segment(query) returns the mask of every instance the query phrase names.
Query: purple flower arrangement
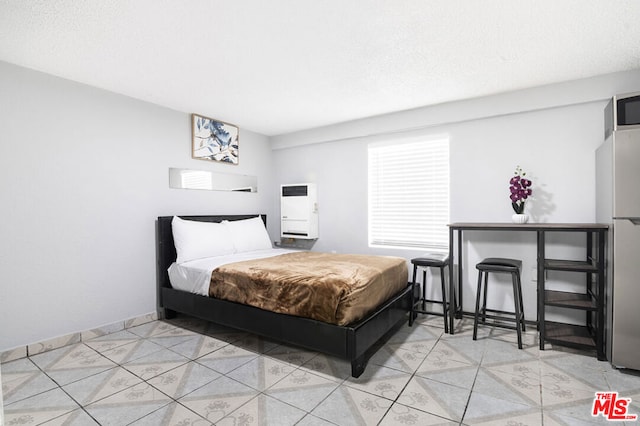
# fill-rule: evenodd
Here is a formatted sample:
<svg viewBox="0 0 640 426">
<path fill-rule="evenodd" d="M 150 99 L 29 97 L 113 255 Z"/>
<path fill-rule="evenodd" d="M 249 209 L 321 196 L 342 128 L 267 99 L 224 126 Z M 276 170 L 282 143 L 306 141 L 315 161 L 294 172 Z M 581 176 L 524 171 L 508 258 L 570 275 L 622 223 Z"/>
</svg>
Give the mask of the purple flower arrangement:
<svg viewBox="0 0 640 426">
<path fill-rule="evenodd" d="M 532 182 L 524 177 L 526 174 L 519 165 L 515 171 L 515 176 L 510 179 L 510 197 L 513 209 L 516 214 L 522 214 L 525 206 L 525 200 L 533 193 L 531 188 Z"/>
</svg>

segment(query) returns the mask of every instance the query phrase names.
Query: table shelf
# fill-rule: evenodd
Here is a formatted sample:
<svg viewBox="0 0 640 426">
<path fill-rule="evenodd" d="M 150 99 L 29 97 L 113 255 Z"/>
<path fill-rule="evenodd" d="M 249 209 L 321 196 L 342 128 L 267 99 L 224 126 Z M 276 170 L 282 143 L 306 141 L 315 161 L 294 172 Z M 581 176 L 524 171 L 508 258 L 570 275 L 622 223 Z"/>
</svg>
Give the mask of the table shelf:
<svg viewBox="0 0 640 426">
<path fill-rule="evenodd" d="M 598 266 L 596 262 L 584 261 L 569 260 L 549 259 L 545 259 L 544 264 L 544 269 L 547 270 L 565 271 L 574 272 L 590 272 L 594 273 L 598 271 Z"/>
<path fill-rule="evenodd" d="M 578 293 L 550 290 L 545 290 L 544 294 L 545 300 L 545 305 L 562 307 L 576 309 L 594 311 L 598 309 L 596 300 L 589 294 Z"/>
<path fill-rule="evenodd" d="M 545 324 L 546 333 L 545 337 L 545 341 L 554 344 L 588 350 L 597 350 L 596 337 L 587 326 L 583 326 L 577 325 L 546 321 Z"/>
</svg>

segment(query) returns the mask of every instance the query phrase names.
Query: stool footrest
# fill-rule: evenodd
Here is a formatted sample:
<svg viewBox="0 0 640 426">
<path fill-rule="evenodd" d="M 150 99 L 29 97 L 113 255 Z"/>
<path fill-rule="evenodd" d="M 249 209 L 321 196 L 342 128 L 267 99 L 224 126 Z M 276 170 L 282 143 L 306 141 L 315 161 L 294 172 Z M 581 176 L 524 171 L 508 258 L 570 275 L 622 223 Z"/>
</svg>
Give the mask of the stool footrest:
<svg viewBox="0 0 640 426">
<path fill-rule="evenodd" d="M 483 323 L 484 325 L 488 325 L 488 326 L 506 329 L 513 330 L 518 330 L 517 326 L 508 324 L 503 324 L 496 322 L 493 322 L 489 323 Z"/>
<path fill-rule="evenodd" d="M 424 299 L 420 298 L 422 299 L 417 299 L 414 301 L 414 305 L 424 302 L 428 303 L 445 304 L 443 303 L 449 304 L 449 302 L 444 302 L 440 300 L 426 299 Z"/>
<path fill-rule="evenodd" d="M 441 312 L 426 311 L 426 310 L 415 309 L 414 312 L 417 313 L 428 315 L 440 316 L 444 316 L 445 314 Z"/>
<path fill-rule="evenodd" d="M 492 309 L 487 308 L 485 309 L 481 309 L 480 312 L 490 312 L 499 314 L 510 315 L 514 317 L 515 318 L 516 317 L 516 313 L 512 311 L 507 311 Z M 488 319 L 489 317 L 489 315 L 485 315 L 487 316 Z M 506 318 L 509 319 L 514 319 L 512 318 Z M 522 312 L 521 315 L 522 316 L 523 316 Z"/>
<path fill-rule="evenodd" d="M 513 322 L 518 323 L 522 320 L 515 317 L 507 317 L 496 315 L 484 314 L 485 315 L 481 314 L 485 319 L 492 319 L 502 321 Z M 484 320 L 483 323 L 485 322 Z"/>
<path fill-rule="evenodd" d="M 425 299 L 424 301 L 426 302 L 435 303 L 443 305 L 443 312 L 437 312 L 425 310 L 418 308 L 416 308 L 416 305 L 420 304 L 422 301 L 422 299 L 415 303 L 413 308 L 412 311 L 416 313 L 431 315 L 441 316 L 445 316 L 445 312 L 448 316 L 448 311 L 450 307 L 448 302 L 444 303 L 440 301 L 437 301 Z"/>
</svg>

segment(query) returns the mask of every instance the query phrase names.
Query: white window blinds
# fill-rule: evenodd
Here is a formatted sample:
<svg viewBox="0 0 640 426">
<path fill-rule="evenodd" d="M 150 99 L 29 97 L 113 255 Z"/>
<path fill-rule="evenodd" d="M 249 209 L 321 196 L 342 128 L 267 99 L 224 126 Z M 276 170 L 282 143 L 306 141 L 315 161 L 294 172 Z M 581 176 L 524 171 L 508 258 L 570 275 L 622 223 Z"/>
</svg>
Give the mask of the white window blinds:
<svg viewBox="0 0 640 426">
<path fill-rule="evenodd" d="M 368 149 L 369 215 L 369 245 L 376 245 L 443 250 L 448 247 L 449 195 L 449 138 L 416 141 L 378 144 L 371 144 Z"/>
</svg>

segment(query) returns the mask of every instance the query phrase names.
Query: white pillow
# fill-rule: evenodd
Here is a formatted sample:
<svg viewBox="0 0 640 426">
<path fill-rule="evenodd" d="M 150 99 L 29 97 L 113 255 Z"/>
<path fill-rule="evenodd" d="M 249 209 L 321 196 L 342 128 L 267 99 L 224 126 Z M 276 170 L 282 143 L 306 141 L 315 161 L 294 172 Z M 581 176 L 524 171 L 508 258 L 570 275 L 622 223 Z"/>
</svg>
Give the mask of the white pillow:
<svg viewBox="0 0 640 426">
<path fill-rule="evenodd" d="M 221 223 L 203 222 L 187 220 L 174 216 L 172 220 L 172 231 L 177 254 L 176 262 L 181 263 L 196 259 L 224 255 L 233 254 L 235 251 L 228 228 Z"/>
<path fill-rule="evenodd" d="M 230 233 L 236 252 L 244 252 L 265 249 L 271 249 L 272 245 L 264 224 L 260 217 L 234 221 L 222 221 Z"/>
</svg>

